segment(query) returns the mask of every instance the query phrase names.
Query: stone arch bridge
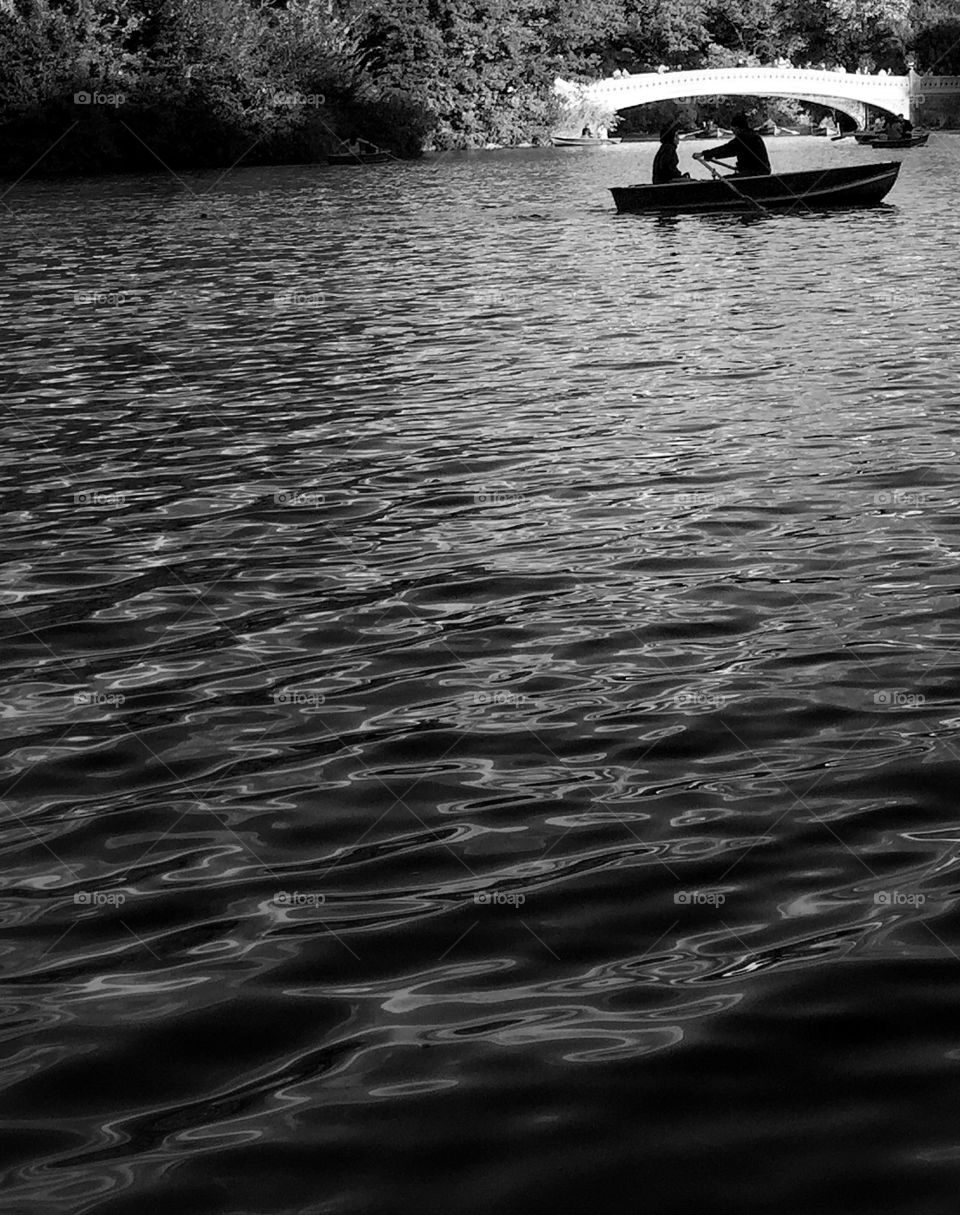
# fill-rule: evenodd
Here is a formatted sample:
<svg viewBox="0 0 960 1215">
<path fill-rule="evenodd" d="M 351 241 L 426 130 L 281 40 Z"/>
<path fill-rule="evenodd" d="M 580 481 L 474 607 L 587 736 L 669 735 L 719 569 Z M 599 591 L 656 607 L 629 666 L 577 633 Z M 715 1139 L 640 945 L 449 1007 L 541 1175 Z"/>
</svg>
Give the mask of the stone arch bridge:
<svg viewBox="0 0 960 1215">
<path fill-rule="evenodd" d="M 960 76 L 943 77 L 921 76 L 911 70 L 907 75 L 871 75 L 812 69 L 780 68 L 770 66 L 645 73 L 601 80 L 579 85 L 560 80 L 556 82 L 557 92 L 572 101 L 578 97 L 607 105 L 616 111 L 656 101 L 719 95 L 734 96 L 785 97 L 822 104 L 848 114 L 861 127 L 865 126 L 867 105 L 896 116 L 902 114 L 916 121 L 927 94 L 939 96 L 949 93 L 960 93 Z"/>
</svg>

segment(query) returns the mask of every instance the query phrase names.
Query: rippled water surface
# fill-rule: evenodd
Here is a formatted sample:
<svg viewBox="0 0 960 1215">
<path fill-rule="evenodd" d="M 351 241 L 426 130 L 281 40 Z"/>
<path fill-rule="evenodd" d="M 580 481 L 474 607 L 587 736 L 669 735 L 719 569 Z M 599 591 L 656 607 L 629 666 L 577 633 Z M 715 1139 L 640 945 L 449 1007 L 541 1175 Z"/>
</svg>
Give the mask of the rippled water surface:
<svg viewBox="0 0 960 1215">
<path fill-rule="evenodd" d="M 2 983 L 4 1208 L 18 1212 L 419 1213 L 955 1212 L 960 1170 L 960 976 L 958 328 L 956 183 L 960 136 L 941 135 L 908 156 L 887 207 L 824 216 L 617 217 L 606 187 L 647 179 L 654 146 L 484 153 L 368 168 L 298 167 L 17 184 L 2 228 L 3 538 Z M 800 139 L 770 141 L 775 167 L 796 168 L 877 158 L 869 149 Z"/>
</svg>

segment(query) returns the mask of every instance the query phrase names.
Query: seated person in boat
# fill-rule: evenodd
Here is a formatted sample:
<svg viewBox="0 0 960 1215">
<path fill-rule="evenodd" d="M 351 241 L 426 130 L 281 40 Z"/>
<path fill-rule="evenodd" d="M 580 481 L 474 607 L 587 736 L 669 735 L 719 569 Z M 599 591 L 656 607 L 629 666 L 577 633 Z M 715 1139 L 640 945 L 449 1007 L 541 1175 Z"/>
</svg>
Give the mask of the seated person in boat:
<svg viewBox="0 0 960 1215">
<path fill-rule="evenodd" d="M 886 138 L 893 140 L 899 140 L 905 138 L 909 138 L 913 132 L 913 124 L 903 114 L 899 114 L 894 118 L 888 121 L 885 128 L 885 132 Z"/>
<path fill-rule="evenodd" d="M 372 153 L 380 150 L 375 145 L 363 139 L 359 138 L 356 134 L 352 134 L 347 142 L 347 151 L 354 155 L 359 155 L 363 153 Z"/>
<path fill-rule="evenodd" d="M 771 171 L 768 153 L 760 134 L 750 128 L 746 115 L 741 111 L 730 120 L 733 131 L 733 139 L 723 145 L 698 153 L 694 153 L 694 158 L 705 162 L 732 156 L 736 156 L 736 176 L 770 175 Z"/>
<path fill-rule="evenodd" d="M 660 146 L 654 159 L 652 180 L 653 184 L 663 184 L 674 181 L 689 179 L 689 174 L 680 172 L 677 148 L 681 131 L 680 125 L 675 122 L 663 127 L 660 134 Z"/>
<path fill-rule="evenodd" d="M 592 132 L 591 128 L 588 124 L 583 127 L 581 133 L 581 137 L 586 138 L 592 137 Z"/>
</svg>

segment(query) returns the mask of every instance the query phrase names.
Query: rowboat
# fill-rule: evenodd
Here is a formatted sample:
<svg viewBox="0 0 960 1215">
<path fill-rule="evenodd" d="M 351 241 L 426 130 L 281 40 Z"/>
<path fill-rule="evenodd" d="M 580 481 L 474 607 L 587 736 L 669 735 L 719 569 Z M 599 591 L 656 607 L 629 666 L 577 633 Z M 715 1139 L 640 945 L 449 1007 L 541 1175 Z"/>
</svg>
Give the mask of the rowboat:
<svg viewBox="0 0 960 1215">
<path fill-rule="evenodd" d="M 379 164 L 392 159 L 391 153 L 386 152 L 364 153 L 347 153 L 329 154 L 326 159 L 328 165 L 338 165 Z"/>
<path fill-rule="evenodd" d="M 925 146 L 929 138 L 929 132 L 892 139 L 881 135 L 874 135 L 866 133 L 857 133 L 855 137 L 858 143 L 881 149 L 900 149 Z"/>
<path fill-rule="evenodd" d="M 595 146 L 609 144 L 617 144 L 621 143 L 621 137 L 613 137 L 601 138 L 582 136 L 552 136 L 551 141 L 554 146 L 563 147 Z"/>
<path fill-rule="evenodd" d="M 701 180 L 680 180 L 658 185 L 638 185 L 610 188 L 618 212 L 728 212 L 767 209 L 802 211 L 830 207 L 867 206 L 879 204 L 895 183 L 900 169 L 900 161 L 893 161 L 760 176 L 729 176 Z"/>
<path fill-rule="evenodd" d="M 714 126 L 715 127 L 706 127 L 693 131 L 681 135 L 681 139 L 713 139 L 731 136 L 733 131 Z"/>
</svg>

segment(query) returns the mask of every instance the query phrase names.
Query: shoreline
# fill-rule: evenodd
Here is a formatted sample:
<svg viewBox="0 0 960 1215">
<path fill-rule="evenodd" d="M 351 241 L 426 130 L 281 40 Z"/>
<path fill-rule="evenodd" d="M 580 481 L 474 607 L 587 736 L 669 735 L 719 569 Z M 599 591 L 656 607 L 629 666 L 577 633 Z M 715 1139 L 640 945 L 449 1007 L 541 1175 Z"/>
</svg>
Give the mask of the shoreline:
<svg viewBox="0 0 960 1215">
<path fill-rule="evenodd" d="M 325 157 L 306 160 L 241 161 L 228 166 L 218 163 L 185 167 L 159 165 L 155 167 L 138 165 L 110 168 L 45 170 L 39 165 L 25 172 L 12 169 L 0 168 L 0 181 L 18 184 L 22 182 L 67 182 L 109 178 L 138 177 L 153 179 L 219 172 L 225 177 L 239 170 L 309 168 L 335 171 L 346 169 L 381 169 L 390 164 L 411 165 L 421 161 L 435 161 L 443 158 L 476 156 L 492 152 L 569 152 L 583 149 L 554 147 L 549 142 L 503 145 L 489 144 L 482 147 L 422 152 L 418 155 L 403 157 L 391 153 L 388 160 L 374 164 L 360 163 L 355 165 L 329 164 Z M 658 135 L 640 135 L 621 136 L 619 144 L 603 145 L 608 148 L 655 144 L 659 141 Z M 763 139 L 782 140 L 817 139 L 825 143 L 832 142 L 829 138 L 808 133 L 786 134 L 764 135 Z M 960 127 L 931 128 L 929 134 L 960 135 Z M 715 142 L 724 136 L 709 137 L 704 136 L 683 141 L 690 144 Z M 855 132 L 849 132 L 847 137 L 852 139 Z"/>
</svg>

